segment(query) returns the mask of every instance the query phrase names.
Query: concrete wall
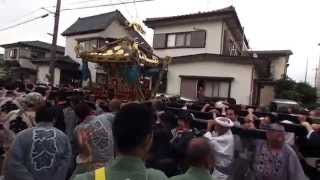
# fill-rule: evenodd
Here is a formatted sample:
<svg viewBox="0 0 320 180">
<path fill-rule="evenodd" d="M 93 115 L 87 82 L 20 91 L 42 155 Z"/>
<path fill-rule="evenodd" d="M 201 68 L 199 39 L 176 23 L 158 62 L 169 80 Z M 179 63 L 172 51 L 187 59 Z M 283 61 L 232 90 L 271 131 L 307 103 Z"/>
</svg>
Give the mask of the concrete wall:
<svg viewBox="0 0 320 180">
<path fill-rule="evenodd" d="M 66 38 L 66 42 L 65 55 L 67 55 L 71 57 L 74 60 L 81 64 L 82 64 L 82 60 L 81 59 L 76 57 L 76 53 L 75 53 L 74 49 L 77 44 L 77 39 L 90 38 L 90 37 L 117 38 L 122 38 L 130 35 L 128 33 L 124 26 L 121 25 L 118 21 L 114 21 L 107 29 L 101 32 L 97 33 L 83 34 L 84 35 L 67 36 Z M 96 64 L 94 63 L 88 63 L 89 68 L 91 72 L 92 81 L 95 82 L 96 80 Z"/>
<path fill-rule="evenodd" d="M 238 104 L 250 104 L 251 85 L 252 71 L 252 66 L 243 64 L 229 63 L 211 61 L 209 62 L 194 62 L 174 64 L 169 65 L 168 71 L 167 94 L 180 95 L 180 88 L 181 80 L 179 75 L 202 76 L 221 77 L 233 77 L 234 79 L 231 85 L 231 97 L 236 99 Z"/>
<path fill-rule="evenodd" d="M 47 65 L 40 65 L 38 66 L 37 77 L 37 81 L 43 83 L 48 83 L 47 75 L 49 74 L 49 66 Z M 60 84 L 60 76 L 61 70 L 59 68 L 55 68 L 54 81 L 54 85 L 57 86 Z"/>
<path fill-rule="evenodd" d="M 283 74 L 285 73 L 287 61 L 288 59 L 288 57 L 279 57 L 272 59 L 271 68 L 271 73 L 273 80 L 277 80 L 281 79 Z"/>
<path fill-rule="evenodd" d="M 154 34 L 166 33 L 185 32 L 199 30 L 206 30 L 206 41 L 205 48 L 183 48 L 161 49 L 157 49 L 154 51 L 159 57 L 171 56 L 171 57 L 188 55 L 205 53 L 220 54 L 222 50 L 221 48 L 222 42 L 222 22 L 220 21 L 215 21 L 213 22 L 201 22 L 197 23 L 197 22 L 191 24 L 175 25 L 168 26 L 164 27 L 159 27 L 155 29 L 154 30 Z"/>
</svg>

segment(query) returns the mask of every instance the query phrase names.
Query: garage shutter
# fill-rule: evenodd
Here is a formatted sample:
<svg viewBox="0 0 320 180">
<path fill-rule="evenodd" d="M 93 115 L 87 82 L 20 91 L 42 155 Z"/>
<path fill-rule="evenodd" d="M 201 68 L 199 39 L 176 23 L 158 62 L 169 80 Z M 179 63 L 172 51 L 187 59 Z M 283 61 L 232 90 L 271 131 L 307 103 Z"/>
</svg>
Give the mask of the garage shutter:
<svg viewBox="0 0 320 180">
<path fill-rule="evenodd" d="M 156 49 L 166 48 L 166 34 L 155 34 L 153 40 L 153 48 Z"/>
<path fill-rule="evenodd" d="M 196 99 L 197 95 L 197 80 L 193 79 L 188 79 L 182 78 L 181 81 L 180 92 L 180 96 L 187 98 Z"/>
<path fill-rule="evenodd" d="M 196 48 L 203 48 L 205 47 L 206 37 L 206 31 L 200 30 L 202 31 L 195 31 L 191 32 L 191 47 Z"/>
</svg>

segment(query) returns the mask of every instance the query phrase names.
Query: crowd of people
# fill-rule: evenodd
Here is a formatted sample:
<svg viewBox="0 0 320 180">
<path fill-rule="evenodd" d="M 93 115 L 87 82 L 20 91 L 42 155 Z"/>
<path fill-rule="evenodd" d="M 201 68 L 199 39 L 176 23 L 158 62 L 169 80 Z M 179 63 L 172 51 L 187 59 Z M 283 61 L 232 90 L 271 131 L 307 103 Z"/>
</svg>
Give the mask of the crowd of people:
<svg viewBox="0 0 320 180">
<path fill-rule="evenodd" d="M 126 102 L 115 99 L 105 99 L 93 98 L 87 94 L 68 93 L 64 90 L 53 93 L 52 89 L 44 88 L 21 89 L 14 87 L 1 87 L 0 92 L 0 154 L 1 176 L 2 180 L 116 180 L 203 180 L 294 180 L 319 179 L 319 172 L 314 168 L 308 166 L 296 145 L 297 137 L 294 132 L 288 132 L 281 122 L 273 114 L 268 114 L 263 117 L 256 117 L 254 108 L 247 108 L 247 113 L 245 117 L 240 117 L 239 110 L 230 103 L 225 102 L 211 103 L 203 103 L 199 111 L 212 115 L 207 119 L 200 119 L 188 110 L 191 104 L 185 103 L 177 111 L 169 108 L 169 100 L 163 97 L 144 102 Z M 320 126 L 311 122 L 305 113 L 299 113 L 299 126 L 304 127 L 306 132 L 303 141 L 315 148 L 320 148 Z M 236 132 L 235 128 L 246 130 L 262 130 L 265 134 L 264 138 L 251 137 Z M 310 117 L 315 117 L 320 115 L 318 110 L 310 111 Z M 196 122 L 201 126 L 195 126 Z"/>
</svg>

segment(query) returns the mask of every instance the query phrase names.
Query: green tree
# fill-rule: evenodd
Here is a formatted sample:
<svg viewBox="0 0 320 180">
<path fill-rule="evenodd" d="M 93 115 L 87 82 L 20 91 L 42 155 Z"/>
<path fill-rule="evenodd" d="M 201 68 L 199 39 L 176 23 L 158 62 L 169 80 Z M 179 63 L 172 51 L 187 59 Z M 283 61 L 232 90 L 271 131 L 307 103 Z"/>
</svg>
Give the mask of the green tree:
<svg viewBox="0 0 320 180">
<path fill-rule="evenodd" d="M 315 88 L 311 86 L 307 83 L 301 82 L 298 83 L 293 80 L 288 78 L 289 79 L 283 79 L 276 81 L 275 88 L 275 96 L 276 98 L 287 99 L 298 101 L 304 104 L 310 104 L 315 103 L 317 98 L 316 93 L 316 88 Z"/>
<path fill-rule="evenodd" d="M 300 101 L 304 103 L 304 104 L 308 104 L 315 103 L 317 98 L 316 90 L 317 89 L 313 87 L 306 83 L 302 82 L 296 84 L 296 90 L 300 95 Z"/>
</svg>

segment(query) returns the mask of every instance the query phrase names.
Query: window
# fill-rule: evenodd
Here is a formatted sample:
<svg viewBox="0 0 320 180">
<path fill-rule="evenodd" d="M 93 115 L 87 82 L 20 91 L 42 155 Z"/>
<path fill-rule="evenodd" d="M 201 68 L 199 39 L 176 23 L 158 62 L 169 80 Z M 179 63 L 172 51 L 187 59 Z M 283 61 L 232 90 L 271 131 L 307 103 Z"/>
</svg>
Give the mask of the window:
<svg viewBox="0 0 320 180">
<path fill-rule="evenodd" d="M 167 47 L 190 47 L 191 45 L 191 34 L 189 31 L 188 33 L 184 33 L 168 34 L 167 37 Z"/>
<path fill-rule="evenodd" d="M 18 54 L 18 49 L 16 48 L 12 49 L 11 49 L 9 54 L 10 58 L 16 58 Z"/>
<path fill-rule="evenodd" d="M 174 34 L 169 34 L 167 37 L 167 47 L 175 47 L 175 41 L 176 35 Z"/>
<path fill-rule="evenodd" d="M 91 51 L 98 48 L 98 40 L 96 39 L 92 39 L 94 40 L 90 40 L 82 41 L 80 43 L 80 52 Z"/>
<path fill-rule="evenodd" d="M 207 81 L 206 80 L 204 88 L 205 87 L 204 93 L 206 97 L 228 97 L 229 95 L 229 82 L 223 81 Z"/>
<path fill-rule="evenodd" d="M 186 41 L 185 45 L 188 47 L 192 46 L 191 45 L 191 33 L 187 33 L 186 36 Z"/>
<path fill-rule="evenodd" d="M 203 78 L 199 79 L 197 78 L 199 77 L 194 77 L 190 76 L 192 77 L 185 77 L 187 78 L 182 77 L 180 87 L 180 95 L 183 97 L 194 99 L 198 97 L 198 98 L 202 96 L 207 97 L 222 97 L 226 98 L 229 97 L 230 93 L 231 81 L 227 80 L 204 79 Z"/>
<path fill-rule="evenodd" d="M 195 79 L 191 79 L 183 78 L 181 79 L 180 90 L 180 96 L 183 97 L 192 99 L 196 99 L 197 97 L 197 80 Z"/>
<path fill-rule="evenodd" d="M 36 50 L 32 50 L 31 53 L 31 58 L 44 58 L 45 56 L 45 52 L 44 51 Z"/>
<path fill-rule="evenodd" d="M 177 34 L 176 36 L 175 43 L 176 48 L 177 47 L 181 47 L 185 46 L 185 34 Z"/>
<path fill-rule="evenodd" d="M 204 30 L 200 30 L 196 31 L 185 32 L 173 33 L 168 33 L 154 34 L 153 43 L 154 50 L 155 49 L 176 48 L 203 48 L 205 47 L 206 39 L 206 31 Z"/>
</svg>

